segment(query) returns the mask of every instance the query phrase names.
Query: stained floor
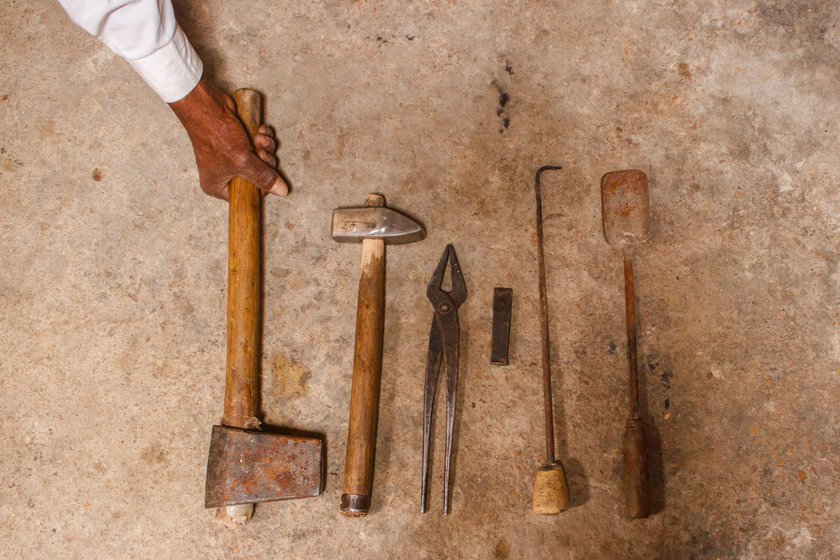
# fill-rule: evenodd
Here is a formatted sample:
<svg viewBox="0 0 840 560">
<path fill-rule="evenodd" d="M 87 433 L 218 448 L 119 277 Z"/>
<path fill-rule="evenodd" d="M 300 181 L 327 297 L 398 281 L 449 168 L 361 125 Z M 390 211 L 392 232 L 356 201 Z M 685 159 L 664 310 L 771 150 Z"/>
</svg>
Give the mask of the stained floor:
<svg viewBox="0 0 840 560">
<path fill-rule="evenodd" d="M 181 0 L 176 11 L 217 84 L 259 88 L 267 97 L 267 118 L 283 140 L 282 162 L 295 187 L 288 199 L 266 201 L 263 403 L 268 423 L 322 432 L 328 443 L 327 491 L 317 499 L 264 505 L 246 528 L 225 530 L 202 505 L 209 428 L 221 418 L 224 366 L 227 206 L 200 193 L 188 138 L 168 108 L 116 57 L 72 25 L 55 2 L 5 2 L 0 8 L 0 176 L 4 190 L 0 210 L 0 528 L 2 558 L 611 558 L 834 558 L 840 555 L 840 271 L 838 267 L 840 156 L 840 7 L 829 1 L 642 2 L 245 2 Z M 330 210 L 362 202 L 370 191 L 425 223 L 427 240 L 389 249 L 383 384 L 373 513 L 365 519 L 344 519 L 338 512 L 350 386 L 359 248 L 330 240 Z M 635 260 L 642 392 L 659 457 L 654 464 L 657 513 L 643 522 L 623 517 L 620 447 L 627 402 L 621 256 L 604 242 L 600 227 L 599 179 L 607 170 L 641 168 L 651 177 L 651 239 Z M 463 336 L 457 462 L 452 516 L 441 516 L 441 460 L 437 460 L 430 513 L 419 515 L 422 385 L 431 310 L 424 287 L 449 241 L 458 251 L 471 295 L 461 310 Z M 532 181 L 536 167 L 551 162 L 565 169 L 545 177 L 546 233 L 560 455 L 569 473 L 575 507 L 555 518 L 530 513 L 531 484 L 542 453 L 538 302 Z M 514 288 L 511 366 L 488 364 L 493 287 Z"/>
</svg>

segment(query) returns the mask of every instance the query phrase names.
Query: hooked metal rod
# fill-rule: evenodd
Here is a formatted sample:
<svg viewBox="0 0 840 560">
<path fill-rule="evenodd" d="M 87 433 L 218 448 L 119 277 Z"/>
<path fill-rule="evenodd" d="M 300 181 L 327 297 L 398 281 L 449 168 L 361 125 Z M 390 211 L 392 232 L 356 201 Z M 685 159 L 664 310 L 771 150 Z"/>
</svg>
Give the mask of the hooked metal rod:
<svg viewBox="0 0 840 560">
<path fill-rule="evenodd" d="M 548 308 L 544 246 L 541 183 L 541 175 L 544 171 L 561 170 L 562 166 L 547 165 L 539 168 L 535 176 L 536 216 L 537 246 L 538 260 L 541 332 L 541 351 L 545 428 L 546 465 L 552 465 L 556 462 L 555 453 L 555 442 L 550 353 L 549 318 Z"/>
</svg>

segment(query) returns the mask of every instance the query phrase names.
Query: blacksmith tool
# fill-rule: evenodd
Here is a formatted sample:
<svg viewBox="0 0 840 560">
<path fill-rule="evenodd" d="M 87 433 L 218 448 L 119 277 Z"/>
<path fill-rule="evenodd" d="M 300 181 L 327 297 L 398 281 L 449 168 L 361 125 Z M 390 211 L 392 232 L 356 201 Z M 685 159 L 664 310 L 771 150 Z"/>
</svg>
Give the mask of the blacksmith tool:
<svg viewBox="0 0 840 560">
<path fill-rule="evenodd" d="M 362 251 L 355 337 L 355 345 L 346 458 L 344 474 L 344 488 L 340 508 L 344 516 L 357 517 L 366 515 L 370 508 L 374 470 L 383 346 L 385 301 L 385 244 L 405 244 L 423 239 L 426 235 L 421 225 L 408 217 L 384 206 L 384 197 L 372 193 L 367 199 L 364 207 L 335 209 L 332 218 L 332 238 L 340 242 L 362 242 Z"/>
<path fill-rule="evenodd" d="M 640 408 L 637 364 L 635 306 L 633 274 L 633 248 L 645 242 L 649 232 L 649 186 L 647 177 L 644 172 L 637 170 L 612 171 L 604 175 L 601 183 L 603 233 L 608 244 L 622 249 L 624 264 L 626 318 L 626 329 L 628 341 L 629 383 L 629 414 L 625 429 L 623 447 L 624 463 L 623 474 L 627 514 L 632 519 L 645 518 L 649 515 L 647 497 L 646 440 L 645 427 Z"/>
<path fill-rule="evenodd" d="M 317 496 L 322 492 L 323 453 L 322 440 L 316 437 L 295 437 L 259 430 L 258 409 L 258 379 L 260 348 L 261 269 L 261 194 L 258 188 L 244 179 L 237 177 L 230 182 L 227 329 L 227 359 L 223 423 L 213 427 L 207 467 L 205 508 L 219 508 L 219 518 L 228 525 L 245 523 L 252 515 L 254 503 Z M 260 123 L 261 102 L 259 94 L 253 90 L 241 89 L 234 94 L 238 115 L 251 138 L 256 134 Z"/>
<path fill-rule="evenodd" d="M 509 347 L 510 331 L 512 316 L 512 307 L 513 291 L 511 288 L 498 287 L 494 288 L 493 306 L 491 356 L 490 363 L 496 365 L 501 365 L 505 366 L 509 364 Z"/>
<path fill-rule="evenodd" d="M 460 331 L 457 311 L 467 298 L 467 287 L 454 249 L 451 244 L 446 247 L 427 288 L 427 296 L 434 308 L 434 316 L 430 332 L 424 392 L 423 459 L 422 472 L 421 513 L 427 512 L 427 499 L 430 474 L 429 466 L 430 452 L 430 439 L 436 389 L 442 362 L 446 364 L 447 375 L 446 384 L 447 395 L 446 408 L 446 431 L 444 477 L 444 515 L 449 514 L 451 507 L 450 476 L 452 459 L 454 426 L 456 411 L 457 377 L 459 364 L 459 351 Z M 446 292 L 442 288 L 448 263 L 450 269 L 451 289 Z"/>
<path fill-rule="evenodd" d="M 541 185 L 541 176 L 544 171 L 561 170 L 562 166 L 548 166 L 539 167 L 535 177 L 537 249 L 539 281 L 541 327 L 541 357 L 543 376 L 543 391 L 544 401 L 546 462 L 537 472 L 534 482 L 532 500 L 532 510 L 538 515 L 555 515 L 567 509 L 571 505 L 567 481 L 563 465 L 555 456 L 555 443 L 550 350 L 549 317 L 546 282 Z"/>
</svg>

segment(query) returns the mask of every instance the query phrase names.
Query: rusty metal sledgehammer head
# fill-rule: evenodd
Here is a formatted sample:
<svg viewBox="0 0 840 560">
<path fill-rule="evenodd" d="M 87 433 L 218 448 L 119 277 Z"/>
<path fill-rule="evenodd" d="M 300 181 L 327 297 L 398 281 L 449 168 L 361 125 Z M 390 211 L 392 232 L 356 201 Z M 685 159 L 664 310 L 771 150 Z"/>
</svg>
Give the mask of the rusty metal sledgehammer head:
<svg viewBox="0 0 840 560">
<path fill-rule="evenodd" d="M 357 207 L 339 208 L 333 211 L 332 220 L 332 238 L 339 242 L 361 242 L 365 239 L 382 239 L 388 244 L 404 244 L 422 240 L 425 236 L 425 232 L 422 226 L 407 216 L 389 208 L 384 207 L 384 198 L 380 195 L 372 194 L 367 197 L 365 206 Z"/>
<path fill-rule="evenodd" d="M 205 495 L 205 507 L 210 508 L 318 496 L 323 489 L 323 455 L 322 440 L 318 438 L 293 436 L 257 430 L 247 430 L 217 425 L 213 427 L 208 460 Z"/>
</svg>

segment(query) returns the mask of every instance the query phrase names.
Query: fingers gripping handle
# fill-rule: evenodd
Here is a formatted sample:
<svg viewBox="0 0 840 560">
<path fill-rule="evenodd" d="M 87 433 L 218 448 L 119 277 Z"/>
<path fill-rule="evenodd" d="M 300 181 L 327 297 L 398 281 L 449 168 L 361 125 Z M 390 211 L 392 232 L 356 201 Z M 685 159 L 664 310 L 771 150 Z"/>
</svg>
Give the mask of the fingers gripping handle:
<svg viewBox="0 0 840 560">
<path fill-rule="evenodd" d="M 385 293 L 385 242 L 381 239 L 365 239 L 362 244 L 362 257 L 356 325 L 354 363 L 351 390 L 350 415 L 344 478 L 344 492 L 341 498 L 341 512 L 348 516 L 365 516 L 369 510 L 372 489 L 378 416 L 384 327 Z"/>
</svg>

